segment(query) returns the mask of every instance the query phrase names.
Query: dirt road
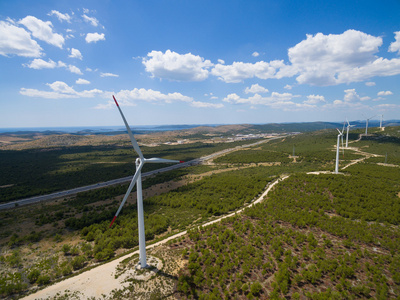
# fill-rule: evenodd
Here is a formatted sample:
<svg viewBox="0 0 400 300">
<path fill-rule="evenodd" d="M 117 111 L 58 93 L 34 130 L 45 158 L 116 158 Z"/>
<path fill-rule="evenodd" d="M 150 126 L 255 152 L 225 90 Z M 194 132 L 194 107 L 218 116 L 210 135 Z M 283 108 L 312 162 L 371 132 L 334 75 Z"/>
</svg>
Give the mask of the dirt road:
<svg viewBox="0 0 400 300">
<path fill-rule="evenodd" d="M 102 297 L 104 295 L 109 296 L 114 289 L 120 289 L 129 284 L 130 283 L 124 282 L 127 278 L 124 276 L 119 276 L 116 280 L 115 275 L 116 269 L 119 263 L 131 256 L 139 253 L 138 250 L 134 252 L 97 267 L 78 275 L 62 281 L 21 299 L 29 300 L 40 299 L 52 299 L 56 296 L 62 296 L 67 290 L 69 295 L 73 294 L 76 298 L 72 299 L 85 299 L 93 297 L 97 299 Z M 241 213 L 244 209 L 262 201 L 273 187 L 279 182 L 289 177 L 285 176 L 276 180 L 268 185 L 266 189 L 262 195 L 249 205 L 234 212 L 202 225 L 203 226 L 207 226 L 220 221 L 225 218 L 233 216 L 238 213 Z M 187 233 L 187 231 L 183 231 L 151 245 L 146 247 L 147 250 L 166 243 L 170 240 L 175 239 Z"/>
</svg>

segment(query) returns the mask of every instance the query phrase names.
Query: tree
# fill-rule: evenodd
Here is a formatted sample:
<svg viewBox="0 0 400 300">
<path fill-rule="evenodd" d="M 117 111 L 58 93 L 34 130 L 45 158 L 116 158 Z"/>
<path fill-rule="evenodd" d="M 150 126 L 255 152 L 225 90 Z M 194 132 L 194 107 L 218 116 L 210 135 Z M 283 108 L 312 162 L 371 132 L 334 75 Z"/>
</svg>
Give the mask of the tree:
<svg viewBox="0 0 400 300">
<path fill-rule="evenodd" d="M 257 281 L 253 283 L 252 283 L 250 287 L 250 292 L 254 295 L 256 296 L 259 295 L 262 290 L 262 288 L 261 284 Z"/>
</svg>

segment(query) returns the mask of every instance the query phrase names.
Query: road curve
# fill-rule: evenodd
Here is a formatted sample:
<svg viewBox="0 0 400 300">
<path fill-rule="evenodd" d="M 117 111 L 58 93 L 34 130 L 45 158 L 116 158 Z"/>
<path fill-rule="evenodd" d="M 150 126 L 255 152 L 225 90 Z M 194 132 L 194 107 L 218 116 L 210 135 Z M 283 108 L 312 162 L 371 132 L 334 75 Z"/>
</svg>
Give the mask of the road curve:
<svg viewBox="0 0 400 300">
<path fill-rule="evenodd" d="M 102 297 L 102 295 L 110 295 L 113 289 L 120 289 L 129 284 L 124 280 L 123 276 L 116 279 L 114 275 L 120 262 L 129 257 L 139 253 L 139 249 L 131 253 L 130 253 L 112 261 L 89 270 L 78 275 L 59 282 L 35 293 L 23 298 L 24 300 L 45 299 L 51 299 L 58 294 L 62 294 L 67 290 L 71 293 L 77 293 L 81 299 L 85 299 Z M 202 226 L 208 226 L 224 219 L 235 215 L 263 200 L 275 185 L 289 177 L 290 176 L 284 176 L 267 185 L 266 189 L 262 195 L 250 204 L 232 213 L 201 225 Z M 172 240 L 187 234 L 187 231 L 183 231 L 161 241 L 147 246 L 146 249 L 148 250 Z"/>
</svg>

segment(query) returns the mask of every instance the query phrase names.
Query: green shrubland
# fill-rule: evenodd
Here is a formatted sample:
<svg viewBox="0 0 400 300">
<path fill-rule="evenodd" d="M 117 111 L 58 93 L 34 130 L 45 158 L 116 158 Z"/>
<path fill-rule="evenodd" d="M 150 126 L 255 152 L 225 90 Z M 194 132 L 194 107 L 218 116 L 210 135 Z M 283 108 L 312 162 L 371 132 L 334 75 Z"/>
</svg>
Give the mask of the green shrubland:
<svg viewBox="0 0 400 300">
<path fill-rule="evenodd" d="M 384 157 L 370 158 L 347 168 L 340 174 L 306 174 L 310 171 L 325 171 L 334 169 L 336 133 L 330 130 L 301 134 L 272 141 L 247 150 L 242 149 L 216 159 L 215 165 L 191 167 L 162 174 L 143 180 L 144 189 L 159 183 L 166 183 L 158 194 L 144 199 L 146 240 L 150 242 L 165 235 L 192 228 L 186 238 L 179 243 L 182 257 L 188 260 L 177 279 L 177 291 L 179 297 L 206 299 L 308 298 L 312 299 L 349 298 L 395 298 L 400 292 L 399 224 L 400 220 L 400 169 L 396 160 L 388 161 L 398 153 L 397 128 L 375 136 L 355 142 L 358 136 L 354 131 L 351 135 L 351 147 L 360 147 L 362 151 L 381 155 L 387 152 L 388 162 L 395 166 L 378 165 Z M 49 205 L 39 205 L 1 213 L 0 225 L 3 251 L 0 257 L 0 296 L 22 294 L 28 287 L 45 285 L 72 275 L 96 263 L 106 262 L 116 256 L 117 250 L 133 248 L 138 245 L 136 204 L 129 200 L 111 229 L 109 225 L 127 188 L 126 184 L 82 193 Z M 124 157 L 128 172 L 132 172 L 134 153 L 128 149 L 79 149 L 54 150 L 53 164 L 63 180 L 75 172 L 82 173 L 79 179 L 93 175 L 92 181 L 119 173 L 124 163 L 116 165 L 111 161 Z M 290 177 L 278 183 L 263 202 L 245 210 L 244 214 L 225 219 L 219 224 L 198 228 L 194 227 L 249 204 L 260 195 L 268 184 L 283 175 Z M 22 248 L 34 252 L 37 244 L 44 241 L 54 241 L 54 246 L 34 262 L 27 264 Z M 181 148 L 185 157 L 194 157 L 201 153 L 208 154 L 221 148 L 192 144 Z M 174 189 L 168 187 L 170 180 L 182 180 L 187 175 L 207 173 L 214 173 Z M 180 149 L 166 146 L 162 149 L 147 149 L 148 155 L 172 158 Z M 54 169 L 43 166 L 33 184 L 39 188 L 49 175 L 55 176 Z M 364 156 L 347 149 L 340 161 L 341 168 L 353 160 Z M 32 218 L 34 226 L 23 234 L 17 230 L 20 218 Z M 103 155 L 106 163 L 100 168 L 97 163 Z M 78 241 L 73 244 L 69 242 L 72 235 Z M 45 157 L 37 154 L 38 164 Z M 295 147 L 296 162 L 291 158 Z M 18 159 L 24 160 L 24 153 Z M 26 176 L 33 176 L 29 170 Z"/>
</svg>

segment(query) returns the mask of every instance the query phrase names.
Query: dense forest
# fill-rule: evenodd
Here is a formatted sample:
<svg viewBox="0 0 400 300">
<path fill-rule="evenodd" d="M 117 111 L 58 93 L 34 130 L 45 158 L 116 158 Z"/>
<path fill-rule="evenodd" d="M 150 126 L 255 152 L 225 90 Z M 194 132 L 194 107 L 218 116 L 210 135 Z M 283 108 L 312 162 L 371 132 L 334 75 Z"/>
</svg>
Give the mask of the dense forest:
<svg viewBox="0 0 400 300">
<path fill-rule="evenodd" d="M 64 190 L 133 175 L 135 170 L 135 160 L 137 156 L 131 145 L 121 146 L 82 146 L 21 150 L 0 150 L 0 202 L 6 202 L 17 199 L 26 198 L 31 196 L 47 194 L 57 191 Z M 180 145 L 163 145 L 156 147 L 142 147 L 143 154 L 147 157 L 159 157 L 187 161 L 219 151 L 250 143 L 247 141 L 209 144 L 200 142 Z M 157 169 L 166 165 L 154 164 L 146 164 L 142 171 L 144 172 Z"/>
</svg>

